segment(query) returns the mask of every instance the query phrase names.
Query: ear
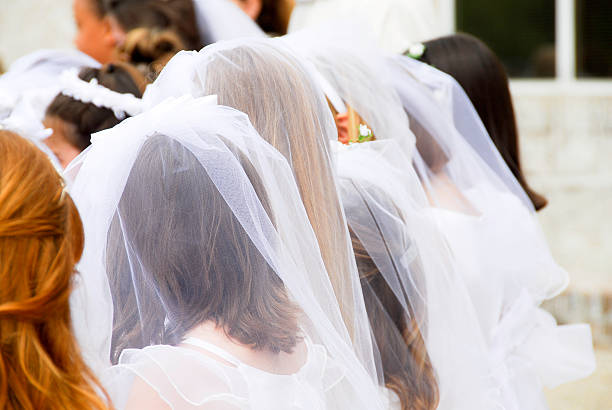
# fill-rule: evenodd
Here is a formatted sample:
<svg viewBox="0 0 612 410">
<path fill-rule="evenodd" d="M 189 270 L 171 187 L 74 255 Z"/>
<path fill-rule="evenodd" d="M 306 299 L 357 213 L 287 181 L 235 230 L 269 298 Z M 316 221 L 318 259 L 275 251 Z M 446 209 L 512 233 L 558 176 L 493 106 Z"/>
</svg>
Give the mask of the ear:
<svg viewBox="0 0 612 410">
<path fill-rule="evenodd" d="M 107 16 L 103 18 L 104 30 L 103 41 L 109 46 L 115 48 L 120 46 L 124 42 L 126 34 L 117 21 L 113 16 Z"/>
<path fill-rule="evenodd" d="M 349 129 L 348 131 L 349 123 L 349 118 L 348 113 L 343 113 L 335 115 L 335 120 L 337 128 L 338 134 L 338 139 L 341 143 L 346 144 L 350 143 Z"/>
<path fill-rule="evenodd" d="M 239 6 L 252 20 L 256 20 L 260 14 L 262 9 L 262 0 L 239 0 Z"/>
</svg>

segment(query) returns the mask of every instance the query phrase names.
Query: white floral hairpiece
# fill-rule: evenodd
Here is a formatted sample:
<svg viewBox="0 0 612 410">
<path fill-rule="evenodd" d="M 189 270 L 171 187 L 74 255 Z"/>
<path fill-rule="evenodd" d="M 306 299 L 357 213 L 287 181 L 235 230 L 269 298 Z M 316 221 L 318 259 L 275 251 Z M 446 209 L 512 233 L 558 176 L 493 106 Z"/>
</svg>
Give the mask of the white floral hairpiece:
<svg viewBox="0 0 612 410">
<path fill-rule="evenodd" d="M 79 78 L 77 70 L 71 69 L 63 72 L 60 77 L 60 93 L 82 102 L 87 103 L 91 103 L 98 107 L 111 109 L 118 120 L 122 120 L 128 115 L 133 116 L 142 112 L 143 108 L 142 100 L 131 94 L 127 93 L 119 93 L 109 89 L 99 84 L 96 78 L 92 78 L 89 82 L 83 80 Z"/>
<path fill-rule="evenodd" d="M 360 124 L 359 127 L 359 131 L 358 142 L 364 142 L 372 139 L 373 135 L 372 131 L 368 128 L 368 126 L 364 124 Z"/>
<path fill-rule="evenodd" d="M 426 46 L 424 44 L 420 43 L 413 43 L 406 52 L 405 55 L 417 60 L 421 58 L 426 50 Z"/>
</svg>

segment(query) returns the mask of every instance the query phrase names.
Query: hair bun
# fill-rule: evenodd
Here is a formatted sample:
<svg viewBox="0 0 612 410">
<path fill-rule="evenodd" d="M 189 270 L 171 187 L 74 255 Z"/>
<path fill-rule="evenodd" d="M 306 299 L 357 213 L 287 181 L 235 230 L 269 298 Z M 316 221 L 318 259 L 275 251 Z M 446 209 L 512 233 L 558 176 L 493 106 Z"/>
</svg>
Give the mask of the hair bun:
<svg viewBox="0 0 612 410">
<path fill-rule="evenodd" d="M 175 32 L 170 30 L 159 30 L 144 28 L 138 28 L 132 30 L 127 33 L 125 41 L 121 49 L 124 59 L 138 67 L 141 71 L 149 80 L 153 80 L 169 60 L 177 53 L 185 48 L 183 42 Z"/>
</svg>

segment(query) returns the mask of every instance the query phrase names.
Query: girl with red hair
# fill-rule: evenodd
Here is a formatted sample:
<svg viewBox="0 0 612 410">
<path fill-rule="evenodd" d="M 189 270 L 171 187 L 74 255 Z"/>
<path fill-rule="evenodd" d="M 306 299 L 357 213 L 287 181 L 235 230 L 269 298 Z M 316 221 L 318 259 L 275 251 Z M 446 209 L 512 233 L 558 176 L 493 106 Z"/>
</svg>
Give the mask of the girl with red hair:
<svg viewBox="0 0 612 410">
<path fill-rule="evenodd" d="M 45 155 L 29 142 L 14 134 L 0 130 L 0 234 L 0 409 L 105 409 L 109 407 L 108 400 L 98 394 L 104 391 L 83 360 L 72 332 L 69 300 L 75 268 L 83 249 L 83 229 L 78 212 L 70 196 L 65 192 L 63 181 Z"/>
</svg>

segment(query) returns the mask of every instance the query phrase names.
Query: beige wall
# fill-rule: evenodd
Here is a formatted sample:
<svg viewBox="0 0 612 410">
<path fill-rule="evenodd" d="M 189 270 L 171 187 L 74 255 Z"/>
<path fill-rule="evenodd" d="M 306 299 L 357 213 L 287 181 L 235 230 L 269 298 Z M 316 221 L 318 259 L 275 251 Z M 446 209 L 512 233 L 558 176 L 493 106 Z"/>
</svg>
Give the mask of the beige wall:
<svg viewBox="0 0 612 410">
<path fill-rule="evenodd" d="M 6 68 L 16 59 L 28 53 L 41 48 L 71 48 L 75 30 L 72 13 L 72 0 L 0 0 L 0 58 Z"/>
<path fill-rule="evenodd" d="M 595 340 L 598 345 L 612 344 L 612 82 L 574 84 L 564 88 L 553 84 L 523 82 L 512 86 L 521 136 L 523 165 L 531 185 L 549 198 L 549 206 L 542 211 L 539 216 L 555 259 L 570 272 L 571 284 L 564 294 L 544 305 L 562 322 L 590 322 Z"/>
<path fill-rule="evenodd" d="M 574 288 L 582 290 L 605 287 L 612 289 L 612 84 L 601 84 L 611 90 L 608 96 L 604 92 L 560 95 L 552 91 L 548 96 L 514 90 L 514 98 L 521 137 L 521 144 L 523 164 L 531 185 L 549 198 L 549 206 L 540 213 L 540 218 L 555 256 L 560 263 L 571 272 Z"/>
</svg>

